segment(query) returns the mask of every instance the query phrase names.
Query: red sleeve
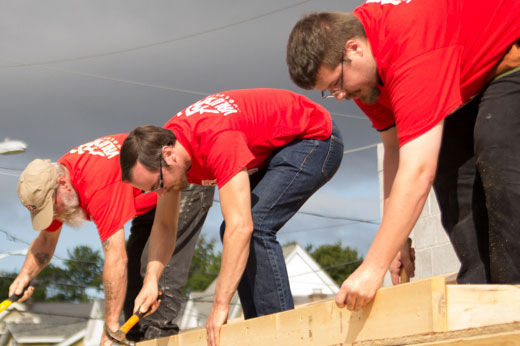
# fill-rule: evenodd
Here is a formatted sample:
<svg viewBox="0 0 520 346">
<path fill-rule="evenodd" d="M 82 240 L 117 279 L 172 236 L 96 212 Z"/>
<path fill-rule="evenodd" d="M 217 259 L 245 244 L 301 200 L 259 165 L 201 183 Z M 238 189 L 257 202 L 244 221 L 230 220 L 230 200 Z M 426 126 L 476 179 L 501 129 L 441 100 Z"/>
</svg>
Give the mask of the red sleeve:
<svg viewBox="0 0 520 346">
<path fill-rule="evenodd" d="M 392 110 L 382 105 L 382 102 L 379 102 L 374 105 L 367 105 L 363 103 L 356 99 L 355 101 L 360 108 L 365 113 L 372 123 L 372 127 L 379 131 L 384 131 L 395 125 L 395 119 Z M 384 97 L 383 92 L 380 97 L 382 98 Z"/>
<path fill-rule="evenodd" d="M 213 173 L 217 181 L 218 187 L 220 188 L 250 163 L 255 158 L 248 146 L 245 135 L 239 131 L 226 131 L 218 134 L 212 142 L 208 152 L 207 163 L 208 167 Z"/>
<path fill-rule="evenodd" d="M 63 223 L 61 221 L 57 220 L 53 220 L 51 224 L 45 231 L 49 232 L 53 232 L 57 231 L 61 226 L 62 228 Z"/>
<path fill-rule="evenodd" d="M 91 216 L 91 220 L 96 224 L 101 242 L 103 242 L 120 229 L 130 220 L 136 216 L 133 192 L 133 188 L 129 183 L 118 182 L 107 186 L 96 192 L 89 202 L 88 207 L 88 211 Z"/>
<path fill-rule="evenodd" d="M 389 71 L 388 90 L 396 121 L 397 130 L 400 146 L 416 138 L 431 129 L 463 103 L 460 93 L 460 48 L 455 46 L 435 50 L 409 60 L 401 66 L 396 67 Z"/>
</svg>

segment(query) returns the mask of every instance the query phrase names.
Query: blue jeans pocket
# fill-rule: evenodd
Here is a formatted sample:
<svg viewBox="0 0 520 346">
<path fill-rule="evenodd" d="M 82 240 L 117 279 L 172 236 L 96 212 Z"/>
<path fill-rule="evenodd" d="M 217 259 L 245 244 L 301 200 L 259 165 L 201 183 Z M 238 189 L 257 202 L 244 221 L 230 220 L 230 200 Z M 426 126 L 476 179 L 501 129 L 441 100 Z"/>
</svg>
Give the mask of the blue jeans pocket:
<svg viewBox="0 0 520 346">
<path fill-rule="evenodd" d="M 322 173 L 327 182 L 329 181 L 337 171 L 339 167 L 343 157 L 343 150 L 344 146 L 342 138 L 333 132 L 329 141 L 329 146 L 327 154 L 322 167 Z"/>
</svg>

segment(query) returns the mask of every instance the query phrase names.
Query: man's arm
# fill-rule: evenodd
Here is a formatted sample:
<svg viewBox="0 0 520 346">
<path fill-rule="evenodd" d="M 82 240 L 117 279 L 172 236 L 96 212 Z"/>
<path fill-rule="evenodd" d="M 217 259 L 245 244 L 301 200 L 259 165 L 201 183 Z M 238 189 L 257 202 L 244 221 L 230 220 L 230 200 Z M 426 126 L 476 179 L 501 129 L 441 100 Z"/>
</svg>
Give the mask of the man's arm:
<svg viewBox="0 0 520 346">
<path fill-rule="evenodd" d="M 216 286 L 212 309 L 206 325 L 207 333 L 207 340 L 209 345 L 218 345 L 220 327 L 226 322 L 229 310 L 229 304 L 233 295 L 237 288 L 241 277 L 244 271 L 249 254 L 250 240 L 253 229 L 253 225 L 251 207 L 249 177 L 246 170 L 244 169 L 227 182 L 219 191 L 221 207 L 226 226 L 223 241 L 222 263 Z"/>
<path fill-rule="evenodd" d="M 36 277 L 50 261 L 55 250 L 59 237 L 61 231 L 61 227 L 54 232 L 40 231 L 38 235 L 31 244 L 24 263 L 20 272 L 9 288 L 9 297 L 13 294 L 21 294 L 30 281 Z M 24 301 L 32 295 L 34 288 L 30 287 L 19 301 Z"/>
<path fill-rule="evenodd" d="M 384 198 L 383 215 L 387 207 L 387 205 L 392 187 L 399 165 L 399 144 L 396 127 L 392 127 L 391 129 L 381 132 L 380 135 L 384 148 L 383 165 L 383 188 Z M 406 241 L 401 249 L 401 250 L 394 259 L 389 268 L 393 284 L 398 284 L 400 275 L 401 266 L 404 267 L 409 277 L 413 277 L 415 268 L 414 260 L 412 257 L 413 250 L 409 249 Z"/>
<path fill-rule="evenodd" d="M 127 256 L 125 246 L 124 229 L 121 228 L 102 243 L 105 259 L 103 271 L 103 279 L 105 295 L 105 302 L 104 306 L 105 312 L 105 321 L 109 329 L 115 331 L 119 328 L 119 320 L 125 298 L 127 283 Z"/>
<path fill-rule="evenodd" d="M 143 281 L 143 286 L 135 300 L 134 307 L 134 311 L 146 312 L 150 306 L 151 308 L 150 313 L 155 311 L 158 307 L 159 303 L 157 300 L 158 292 L 158 283 L 163 270 L 169 261 L 173 253 L 175 246 L 177 232 L 179 211 L 180 191 L 172 190 L 164 194 L 158 193 L 158 200 L 154 219 L 149 240 L 148 257 L 148 262 L 145 277 Z"/>
<path fill-rule="evenodd" d="M 343 282 L 340 291 L 336 297 L 336 303 L 341 307 L 346 305 L 349 310 L 358 310 L 370 302 L 381 284 L 385 273 L 415 224 L 421 212 L 434 180 L 442 135 L 443 123 L 442 121 L 433 128 L 419 137 L 402 146 L 399 151 L 399 164 L 392 184 L 388 185 L 391 194 L 385 199 L 385 208 L 382 221 L 365 259 L 359 268 Z"/>
</svg>

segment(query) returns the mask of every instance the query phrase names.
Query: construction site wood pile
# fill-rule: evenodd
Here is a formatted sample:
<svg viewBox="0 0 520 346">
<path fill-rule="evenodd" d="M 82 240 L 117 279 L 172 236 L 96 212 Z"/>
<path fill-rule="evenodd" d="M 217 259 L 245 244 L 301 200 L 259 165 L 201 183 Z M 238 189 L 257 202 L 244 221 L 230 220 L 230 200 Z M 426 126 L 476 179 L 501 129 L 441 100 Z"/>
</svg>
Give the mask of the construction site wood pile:
<svg viewBox="0 0 520 346">
<path fill-rule="evenodd" d="M 372 303 L 358 312 L 351 312 L 345 309 L 339 309 L 332 300 L 323 301 L 280 313 L 247 320 L 232 322 L 222 327 L 220 342 L 222 346 L 357 345 L 520 345 L 520 285 L 466 285 L 446 284 L 445 277 L 436 277 L 409 283 L 380 289 Z M 206 346 L 206 331 L 202 328 L 183 332 L 175 336 L 137 343 L 140 346 Z"/>
</svg>

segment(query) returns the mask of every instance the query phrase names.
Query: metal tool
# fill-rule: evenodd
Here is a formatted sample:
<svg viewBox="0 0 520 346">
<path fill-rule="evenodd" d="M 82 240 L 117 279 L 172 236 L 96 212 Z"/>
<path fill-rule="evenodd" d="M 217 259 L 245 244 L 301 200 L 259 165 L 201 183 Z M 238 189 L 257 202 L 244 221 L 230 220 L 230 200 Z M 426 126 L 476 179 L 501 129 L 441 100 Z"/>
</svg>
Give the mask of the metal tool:
<svg viewBox="0 0 520 346">
<path fill-rule="evenodd" d="M 23 290 L 21 294 L 18 295 L 16 294 L 11 295 L 8 299 L 5 300 L 0 303 L 0 312 L 4 311 L 5 310 L 13 303 L 19 300 L 24 294 L 30 285 L 30 282 Z"/>
<path fill-rule="evenodd" d="M 400 270 L 400 283 L 406 283 L 410 282 L 410 278 L 409 278 L 408 274 L 405 269 L 403 265 Z M 412 243 L 412 239 L 410 238 L 408 238 L 406 242 L 407 242 L 408 249 L 409 253 L 411 251 Z"/>
</svg>

